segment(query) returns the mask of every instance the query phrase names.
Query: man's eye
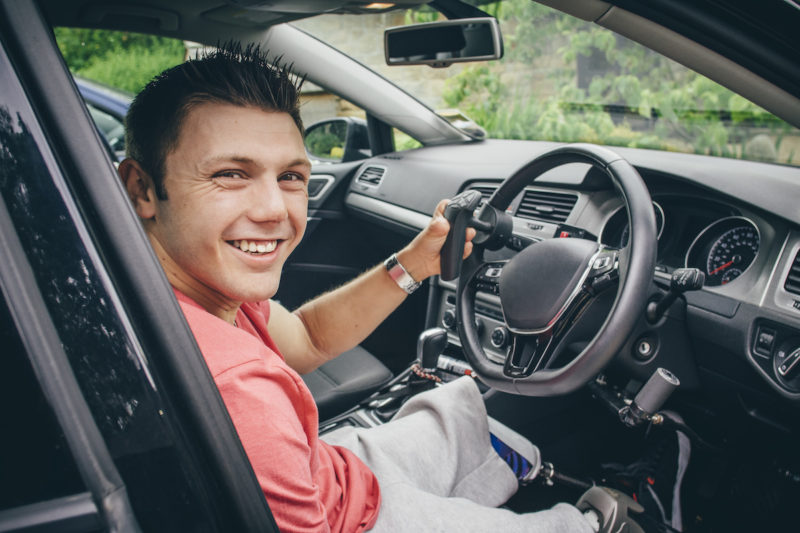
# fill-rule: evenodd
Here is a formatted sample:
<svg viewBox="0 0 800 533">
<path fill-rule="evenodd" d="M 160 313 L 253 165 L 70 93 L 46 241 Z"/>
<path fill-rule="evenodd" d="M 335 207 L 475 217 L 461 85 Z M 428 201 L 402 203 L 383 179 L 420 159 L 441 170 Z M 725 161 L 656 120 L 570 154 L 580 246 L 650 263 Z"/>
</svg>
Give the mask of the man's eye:
<svg viewBox="0 0 800 533">
<path fill-rule="evenodd" d="M 306 180 L 305 176 L 297 173 L 287 173 L 279 176 L 279 181 L 296 182 L 303 184 L 305 184 Z"/>
<path fill-rule="evenodd" d="M 214 178 L 242 178 L 245 176 L 240 171 L 232 170 L 227 170 L 219 172 L 214 174 Z"/>
</svg>

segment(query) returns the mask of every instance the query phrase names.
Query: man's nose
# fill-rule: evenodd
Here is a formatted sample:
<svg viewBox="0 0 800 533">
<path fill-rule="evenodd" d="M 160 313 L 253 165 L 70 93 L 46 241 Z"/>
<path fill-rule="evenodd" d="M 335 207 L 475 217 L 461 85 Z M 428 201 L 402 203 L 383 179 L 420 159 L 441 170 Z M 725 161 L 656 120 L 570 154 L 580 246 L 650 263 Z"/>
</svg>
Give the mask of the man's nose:
<svg viewBox="0 0 800 533">
<path fill-rule="evenodd" d="M 255 186 L 249 192 L 246 200 L 248 203 L 248 217 L 252 220 L 260 222 L 263 221 L 279 221 L 288 218 L 288 212 L 283 193 L 278 181 L 275 177 L 265 177 L 256 180 Z"/>
</svg>

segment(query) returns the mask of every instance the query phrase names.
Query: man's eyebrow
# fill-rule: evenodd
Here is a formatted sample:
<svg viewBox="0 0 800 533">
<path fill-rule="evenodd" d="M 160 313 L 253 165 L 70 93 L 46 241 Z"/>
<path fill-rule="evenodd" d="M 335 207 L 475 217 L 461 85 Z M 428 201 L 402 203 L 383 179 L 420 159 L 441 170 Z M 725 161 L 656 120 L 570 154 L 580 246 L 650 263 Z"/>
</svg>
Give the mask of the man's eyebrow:
<svg viewBox="0 0 800 533">
<path fill-rule="evenodd" d="M 310 161 L 306 158 L 299 158 L 295 160 L 286 165 L 287 167 L 302 166 L 308 167 L 310 168 L 312 166 Z"/>
<path fill-rule="evenodd" d="M 252 158 L 247 156 L 236 154 L 222 154 L 200 161 L 201 166 L 215 165 L 215 164 L 227 162 L 234 162 L 243 164 L 261 166 L 261 164 Z M 306 158 L 298 158 L 282 165 L 286 167 L 304 166 L 310 168 L 312 163 Z"/>
<path fill-rule="evenodd" d="M 233 154 L 222 154 L 204 159 L 199 162 L 202 165 L 213 165 L 219 163 L 230 162 L 234 162 L 246 164 L 256 164 L 255 160 L 249 157 L 243 155 Z"/>
</svg>

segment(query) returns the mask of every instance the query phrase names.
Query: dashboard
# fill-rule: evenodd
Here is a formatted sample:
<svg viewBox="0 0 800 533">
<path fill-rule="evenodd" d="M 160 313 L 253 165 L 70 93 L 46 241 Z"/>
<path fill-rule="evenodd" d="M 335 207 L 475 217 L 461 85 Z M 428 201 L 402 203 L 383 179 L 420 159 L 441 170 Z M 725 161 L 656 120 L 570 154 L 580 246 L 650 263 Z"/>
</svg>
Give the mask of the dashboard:
<svg viewBox="0 0 800 533">
<path fill-rule="evenodd" d="M 650 324 L 644 316 L 613 363 L 641 380 L 661 365 L 681 376 L 686 386 L 700 388 L 709 377 L 722 378 L 727 383 L 800 402 L 800 210 L 795 199 L 800 197 L 800 168 L 703 156 L 632 149 L 613 148 L 637 168 L 650 193 L 658 228 L 658 256 L 650 298 L 662 296 L 675 268 L 696 267 L 706 276 L 704 288 L 684 294 L 684 306 L 672 306 L 663 321 Z M 468 189 L 477 189 L 486 200 L 503 181 L 534 158 L 558 145 L 544 141 L 496 141 L 425 148 L 369 159 L 357 171 L 345 201 L 353 215 L 409 235 L 425 226 L 438 201 Z M 508 209 L 513 216 L 513 234 L 503 249 L 486 254 L 487 261 L 505 261 L 524 248 L 544 239 L 564 237 L 594 239 L 608 247 L 621 248 L 628 242 L 628 221 L 623 202 L 606 175 L 588 165 L 573 163 L 549 170 L 517 196 Z M 481 340 L 488 356 L 499 363 L 505 356 L 506 340 L 498 296 L 479 292 L 476 311 Z M 454 326 L 454 284 L 437 280 L 430 321 L 448 328 L 452 345 L 457 349 L 459 342 Z M 361 179 L 363 173 L 371 177 L 370 183 Z M 373 180 L 377 167 L 381 179 Z"/>
</svg>

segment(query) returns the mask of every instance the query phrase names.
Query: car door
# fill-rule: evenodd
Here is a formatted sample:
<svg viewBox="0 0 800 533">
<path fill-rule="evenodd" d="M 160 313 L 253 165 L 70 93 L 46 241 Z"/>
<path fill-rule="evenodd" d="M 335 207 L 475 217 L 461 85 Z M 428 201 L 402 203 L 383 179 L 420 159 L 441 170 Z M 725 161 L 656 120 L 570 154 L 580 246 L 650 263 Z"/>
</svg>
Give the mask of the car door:
<svg viewBox="0 0 800 533">
<path fill-rule="evenodd" d="M 64 490 L 6 501 L 0 513 L 0 529 L 13 531 L 26 524 L 13 521 L 19 517 L 38 518 L 47 509 L 27 507 L 49 502 L 65 520 L 56 519 L 52 531 L 66 530 L 72 516 L 85 521 L 79 530 L 147 530 L 240 531 L 278 531 L 214 383 L 116 176 L 115 171 L 34 2 L 2 0 L 0 4 L 0 226 L 4 260 L 0 269 L 0 284 L 7 308 L 2 325 L 8 338 L 18 335 L 15 366 L 4 356 L 13 395 L 5 405 L 17 409 L 20 429 L 40 413 L 53 412 L 58 424 L 55 429 L 38 431 L 49 447 L 69 446 L 59 457 L 73 457 L 83 483 L 69 481 L 70 466 L 31 470 L 37 484 L 52 484 Z M 46 459 L 39 446 L 24 446 L 4 432 L 9 449 L 3 460 L 25 465 Z M 45 407 L 11 402 L 24 396 L 47 400 Z M 18 488 L 5 486 L 5 494 Z M 28 394 L 20 387 L 30 385 Z"/>
</svg>

